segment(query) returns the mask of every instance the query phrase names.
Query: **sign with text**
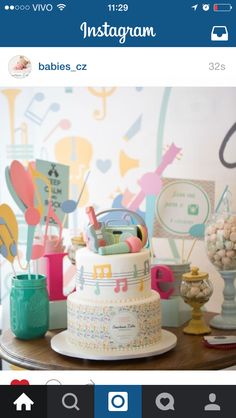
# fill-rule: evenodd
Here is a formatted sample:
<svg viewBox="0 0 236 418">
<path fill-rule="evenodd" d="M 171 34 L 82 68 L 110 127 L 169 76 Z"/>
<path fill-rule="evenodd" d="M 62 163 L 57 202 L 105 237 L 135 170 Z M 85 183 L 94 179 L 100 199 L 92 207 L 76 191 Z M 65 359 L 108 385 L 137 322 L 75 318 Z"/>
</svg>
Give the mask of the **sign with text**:
<svg viewBox="0 0 236 418">
<path fill-rule="evenodd" d="M 178 238 L 182 237 L 192 239 L 192 237 L 189 232 L 194 225 L 198 225 L 205 224 L 209 218 L 214 207 L 215 191 L 215 184 L 211 181 L 165 178 L 163 181 L 163 187 L 156 201 L 156 216 L 154 222 L 154 237 L 173 238 Z"/>
<path fill-rule="evenodd" d="M 48 161 L 37 159 L 36 162 L 36 169 L 47 177 L 50 182 L 51 186 L 52 198 L 52 206 L 56 214 L 62 223 L 64 219 L 65 214 L 61 209 L 61 205 L 64 201 L 68 200 L 69 188 L 69 166 Z M 43 181 L 38 181 L 38 187 L 41 197 L 44 208 L 44 214 L 43 221 L 45 224 L 47 215 L 49 202 L 49 192 L 48 187 Z M 56 224 L 52 218 L 50 220 L 50 224 L 52 225 Z M 64 228 L 68 226 L 68 222 L 65 222 Z"/>
</svg>

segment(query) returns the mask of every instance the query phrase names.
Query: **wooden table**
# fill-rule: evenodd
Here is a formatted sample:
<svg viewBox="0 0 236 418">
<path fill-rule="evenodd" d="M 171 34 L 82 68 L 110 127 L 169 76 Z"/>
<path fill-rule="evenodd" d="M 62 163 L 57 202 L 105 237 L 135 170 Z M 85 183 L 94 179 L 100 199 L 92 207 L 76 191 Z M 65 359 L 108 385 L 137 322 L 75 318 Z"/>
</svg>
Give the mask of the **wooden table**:
<svg viewBox="0 0 236 418">
<path fill-rule="evenodd" d="M 24 341 L 16 339 L 10 331 L 4 332 L 1 338 L 0 349 L 0 353 L 3 359 L 10 363 L 26 369 L 35 370 L 218 370 L 236 365 L 236 349 L 228 350 L 207 349 L 202 343 L 202 336 L 193 336 L 182 334 L 182 328 L 167 328 L 176 335 L 178 340 L 177 345 L 174 349 L 162 355 L 146 358 L 132 360 L 114 361 L 94 361 L 75 359 L 58 354 L 50 348 L 50 340 L 58 332 L 48 332 L 45 338 L 29 341 Z M 225 335 L 230 332 L 213 329 L 212 335 Z M 208 322 L 214 314 L 210 313 L 205 313 Z M 236 331 L 230 331 L 231 335 L 236 335 Z"/>
</svg>

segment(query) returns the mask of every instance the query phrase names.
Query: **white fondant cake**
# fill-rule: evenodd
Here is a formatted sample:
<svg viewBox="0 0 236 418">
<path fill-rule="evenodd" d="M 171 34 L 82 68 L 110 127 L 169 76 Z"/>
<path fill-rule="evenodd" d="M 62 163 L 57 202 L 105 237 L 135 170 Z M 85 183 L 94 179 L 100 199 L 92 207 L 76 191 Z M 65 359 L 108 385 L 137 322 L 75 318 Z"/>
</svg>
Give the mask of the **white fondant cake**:
<svg viewBox="0 0 236 418">
<path fill-rule="evenodd" d="M 159 294 L 151 290 L 150 267 L 150 260 L 149 251 L 145 249 L 138 253 L 133 253 L 109 255 L 97 255 L 86 248 L 77 251 L 76 258 L 77 272 L 76 291 L 68 297 L 68 340 L 80 349 L 112 351 L 113 352 L 123 350 L 132 351 L 156 344 L 161 340 L 161 323 L 160 300 Z"/>
</svg>

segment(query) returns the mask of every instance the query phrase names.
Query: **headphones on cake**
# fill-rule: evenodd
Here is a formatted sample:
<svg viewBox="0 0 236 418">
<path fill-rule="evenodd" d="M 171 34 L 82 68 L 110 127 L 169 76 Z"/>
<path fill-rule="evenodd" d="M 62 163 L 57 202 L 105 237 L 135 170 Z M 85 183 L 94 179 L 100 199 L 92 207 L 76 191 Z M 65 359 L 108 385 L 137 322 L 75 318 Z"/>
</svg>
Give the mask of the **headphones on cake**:
<svg viewBox="0 0 236 418">
<path fill-rule="evenodd" d="M 91 206 L 86 208 L 86 213 L 89 218 L 89 223 L 85 230 L 84 238 L 87 246 L 90 250 L 101 255 L 116 254 L 132 252 L 138 252 L 147 244 L 148 238 L 147 227 L 142 217 L 138 214 L 128 209 L 110 209 L 104 210 L 96 214 L 93 207 Z M 109 219 L 104 222 L 98 220 L 99 217 L 123 211 L 126 215 L 122 218 L 126 220 L 126 224 L 118 224 L 119 221 L 115 220 Z M 128 222 L 128 218 L 136 221 L 136 224 Z M 114 220 L 116 224 L 113 224 Z"/>
</svg>

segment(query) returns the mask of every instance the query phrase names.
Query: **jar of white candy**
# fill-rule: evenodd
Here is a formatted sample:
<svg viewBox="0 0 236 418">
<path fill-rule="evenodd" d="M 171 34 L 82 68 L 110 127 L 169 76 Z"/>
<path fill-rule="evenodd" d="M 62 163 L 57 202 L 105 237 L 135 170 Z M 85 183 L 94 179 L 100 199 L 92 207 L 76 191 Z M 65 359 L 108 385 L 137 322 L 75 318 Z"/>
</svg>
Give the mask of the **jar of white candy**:
<svg viewBox="0 0 236 418">
<path fill-rule="evenodd" d="M 199 272 L 199 269 L 196 267 L 192 267 L 191 272 L 183 274 L 183 277 L 180 289 L 181 295 L 186 303 L 190 305 L 193 309 L 192 314 L 192 319 L 187 326 L 183 331 L 185 333 L 199 335 L 207 334 L 211 332 L 211 330 L 206 324 L 203 318 L 203 315 L 201 311 L 201 307 L 208 301 L 213 292 L 213 288 L 207 273 Z"/>
<path fill-rule="evenodd" d="M 205 239 L 207 251 L 208 256 L 213 265 L 220 271 L 229 270 L 236 270 L 236 214 L 226 212 L 224 213 L 215 214 L 209 223 L 207 224 L 205 234 Z"/>
</svg>

